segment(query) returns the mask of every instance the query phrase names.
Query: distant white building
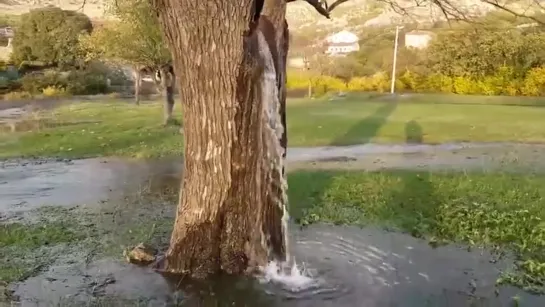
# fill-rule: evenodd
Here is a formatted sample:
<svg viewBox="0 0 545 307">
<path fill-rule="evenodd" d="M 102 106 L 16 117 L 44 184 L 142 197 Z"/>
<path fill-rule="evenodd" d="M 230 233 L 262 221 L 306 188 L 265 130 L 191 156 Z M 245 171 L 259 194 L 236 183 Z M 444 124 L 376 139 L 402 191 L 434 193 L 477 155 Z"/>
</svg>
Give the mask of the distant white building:
<svg viewBox="0 0 545 307">
<path fill-rule="evenodd" d="M 434 36 L 434 33 L 427 31 L 420 31 L 414 30 L 416 31 L 412 31 L 405 34 L 405 47 L 410 47 L 420 49 L 428 48 L 427 47 Z"/>
<path fill-rule="evenodd" d="M 360 48 L 359 43 L 359 38 L 354 33 L 344 30 L 326 38 L 327 46 L 326 53 L 332 56 L 345 55 L 352 52 L 359 51 Z"/>
</svg>

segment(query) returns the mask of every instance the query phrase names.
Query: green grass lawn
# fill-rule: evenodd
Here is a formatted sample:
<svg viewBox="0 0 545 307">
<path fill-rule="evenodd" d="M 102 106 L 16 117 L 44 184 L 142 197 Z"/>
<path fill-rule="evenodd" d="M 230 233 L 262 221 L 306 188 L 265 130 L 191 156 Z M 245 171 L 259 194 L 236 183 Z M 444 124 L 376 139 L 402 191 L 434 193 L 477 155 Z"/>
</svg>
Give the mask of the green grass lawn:
<svg viewBox="0 0 545 307">
<path fill-rule="evenodd" d="M 534 98 L 500 97 L 470 97 L 447 95 L 419 95 L 395 100 L 386 96 L 354 95 L 346 98 L 333 100 L 323 99 L 293 99 L 288 101 L 288 125 L 290 146 L 346 145 L 371 142 L 384 143 L 400 143 L 411 142 L 438 143 L 462 141 L 483 141 L 545 142 L 545 131 L 543 121 L 545 110 L 540 99 Z M 137 157 L 158 157 L 182 154 L 182 140 L 177 127 L 162 128 L 160 103 L 137 106 L 120 101 L 75 103 L 35 116 L 44 118 L 29 131 L 16 133 L 2 132 L 0 136 L 0 158 L 38 156 L 82 157 L 111 155 Z"/>
</svg>

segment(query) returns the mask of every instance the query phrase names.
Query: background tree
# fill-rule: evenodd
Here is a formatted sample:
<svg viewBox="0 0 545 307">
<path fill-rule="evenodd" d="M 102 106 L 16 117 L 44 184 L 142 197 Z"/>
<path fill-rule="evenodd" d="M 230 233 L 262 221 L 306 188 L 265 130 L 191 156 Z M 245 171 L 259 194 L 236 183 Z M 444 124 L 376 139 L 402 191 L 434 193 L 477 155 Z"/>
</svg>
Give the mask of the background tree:
<svg viewBox="0 0 545 307">
<path fill-rule="evenodd" d="M 365 68 L 363 63 L 359 61 L 356 57 L 349 55 L 348 56 L 339 58 L 332 61 L 326 68 L 324 72 L 327 75 L 335 77 L 340 79 L 347 83 L 354 77 L 359 76 L 363 74 Z"/>
<path fill-rule="evenodd" d="M 143 73 L 148 72 L 155 76 L 160 74 L 159 86 L 165 93 L 165 112 L 164 121 L 166 125 L 171 120 L 174 103 L 173 95 L 174 77 L 170 68 L 171 56 L 163 37 L 156 15 L 149 2 L 145 0 L 116 0 L 109 5 L 108 11 L 115 16 L 118 20 L 108 22 L 99 27 L 90 35 L 81 37 L 81 42 L 88 55 L 88 59 L 99 59 L 118 64 L 131 66 L 134 70 L 135 98 L 136 104 L 141 100 L 139 96 Z"/>
<path fill-rule="evenodd" d="M 431 70 L 448 76 L 459 77 L 469 77 L 477 79 L 495 74 L 502 67 L 511 67 L 517 77 L 523 77 L 529 69 L 545 64 L 545 34 L 532 32 L 526 33 L 518 29 L 511 29 L 501 31 L 497 29 L 473 29 L 445 32 L 432 41 L 427 51 L 427 64 Z"/>
<path fill-rule="evenodd" d="M 12 59 L 14 63 L 19 64 L 25 61 L 39 61 L 46 65 L 55 66 L 62 68 L 75 66 L 80 64 L 82 55 L 78 47 L 78 38 L 80 34 L 92 32 L 92 24 L 88 17 L 84 14 L 73 11 L 65 10 L 55 7 L 47 7 L 47 8 L 32 10 L 28 13 L 22 15 L 13 40 L 13 48 Z"/>
</svg>

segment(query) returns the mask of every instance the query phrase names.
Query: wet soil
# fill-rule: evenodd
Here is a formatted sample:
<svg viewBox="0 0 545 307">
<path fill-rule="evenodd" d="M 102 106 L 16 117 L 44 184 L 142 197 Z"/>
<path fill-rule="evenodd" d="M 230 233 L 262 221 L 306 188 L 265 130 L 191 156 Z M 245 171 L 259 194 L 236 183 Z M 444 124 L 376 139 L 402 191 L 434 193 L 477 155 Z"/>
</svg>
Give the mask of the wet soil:
<svg viewBox="0 0 545 307">
<path fill-rule="evenodd" d="M 297 262 L 304 263 L 317 282 L 311 287 L 295 291 L 281 284 L 261 283 L 254 279 L 222 277 L 205 284 L 188 284 L 184 281 L 170 281 L 148 269 L 124 263 L 121 259 L 123 249 L 142 240 L 150 241 L 159 248 L 166 246 L 173 218 L 182 165 L 180 160 L 145 161 L 112 159 L 87 159 L 83 160 L 13 160 L 0 162 L 0 223 L 21 222 L 30 223 L 43 221 L 43 207 L 49 205 L 65 208 L 80 227 L 89 228 L 89 238 L 76 243 L 41 248 L 34 256 L 50 255 L 51 262 L 24 281 L 9 286 L 10 298 L 19 301 L 24 306 L 159 306 L 453 306 L 513 306 L 514 295 L 520 297 L 519 306 L 545 306 L 545 297 L 530 295 L 518 289 L 503 286 L 498 293 L 494 285 L 499 272 L 513 263 L 508 257 L 499 261 L 485 250 L 469 251 L 457 246 L 433 248 L 424 241 L 402 234 L 385 232 L 374 228 L 359 228 L 317 225 L 301 230 L 292 226 L 292 250 Z M 288 151 L 288 169 L 309 168 L 341 168 L 367 170 L 390 169 L 468 170 L 493 171 L 497 169 L 530 172 L 545 171 L 545 163 L 541 162 L 545 146 L 512 144 L 368 145 L 347 147 L 293 148 Z"/>
</svg>

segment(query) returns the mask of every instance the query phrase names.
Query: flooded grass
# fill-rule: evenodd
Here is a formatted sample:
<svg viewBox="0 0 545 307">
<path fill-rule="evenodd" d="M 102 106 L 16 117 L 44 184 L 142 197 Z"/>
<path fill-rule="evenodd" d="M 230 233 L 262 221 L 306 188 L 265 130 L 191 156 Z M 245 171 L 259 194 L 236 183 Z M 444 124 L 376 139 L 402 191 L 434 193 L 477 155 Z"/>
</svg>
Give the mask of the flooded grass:
<svg viewBox="0 0 545 307">
<path fill-rule="evenodd" d="M 0 247 L 3 251 L 0 264 L 0 281 L 6 283 L 22 280 L 32 275 L 36 269 L 40 268 L 40 264 L 35 262 L 47 261 L 47 257 L 43 255 L 37 255 L 33 252 L 44 246 L 56 245 L 62 243 L 69 243 L 77 240 L 77 235 L 72 231 L 66 228 L 65 223 L 56 223 L 36 225 L 24 225 L 14 223 L 0 226 Z"/>
<path fill-rule="evenodd" d="M 514 271 L 504 275 L 498 282 L 513 284 L 532 292 L 544 293 L 545 288 L 545 175 L 486 173 L 436 173 L 405 171 L 362 172 L 308 171 L 291 174 L 289 179 L 291 212 L 301 225 L 323 222 L 327 223 L 365 226 L 370 225 L 381 225 L 393 230 L 407 232 L 417 237 L 424 237 L 434 245 L 452 242 L 489 247 L 501 252 L 514 252 L 518 260 Z"/>
<path fill-rule="evenodd" d="M 129 202 L 112 205 L 113 210 L 99 210 L 80 207 L 67 208 L 51 206 L 34 210 L 26 214 L 27 218 L 6 222 L 0 225 L 0 302 L 10 299 L 10 284 L 22 281 L 45 272 L 53 265 L 68 265 L 80 262 L 88 264 L 98 259 L 122 259 L 123 251 L 143 241 L 165 250 L 169 240 L 174 218 L 170 210 L 156 200 L 154 204 L 156 210 L 147 205 L 143 205 L 139 202 L 129 203 Z M 145 201 L 151 200 L 146 197 L 140 200 Z M 97 304 L 103 301 L 99 298 Z"/>
<path fill-rule="evenodd" d="M 344 98 L 333 99 L 295 99 L 288 102 L 288 122 L 291 146 L 345 145 L 374 142 L 383 143 L 437 143 L 463 141 L 488 142 L 545 142 L 545 131 L 542 119 L 545 115 L 545 108 L 538 107 L 538 101 L 520 98 L 447 96 L 443 95 L 411 96 L 407 98 L 387 99 L 383 96 L 353 95 Z M 161 103 L 153 103 L 136 106 L 120 101 L 75 103 L 37 114 L 15 130 L 27 130 L 16 132 L 0 132 L 0 158 L 41 156 L 77 158 L 102 156 L 151 157 L 180 156 L 184 150 L 178 126 L 162 127 L 161 122 Z"/>
<path fill-rule="evenodd" d="M 37 224 L 28 224 L 14 223 L 4 224 L 0 226 L 0 249 L 3 251 L 0 254 L 0 289 L 13 282 L 24 280 L 39 273 L 50 265 L 54 259 L 66 251 L 69 245 L 74 244 L 85 238 L 84 234 L 76 230 L 76 225 L 70 223 L 57 221 L 59 222 L 44 222 Z M 0 291 L 0 302 L 3 295 L 8 295 L 5 291 Z"/>
</svg>

